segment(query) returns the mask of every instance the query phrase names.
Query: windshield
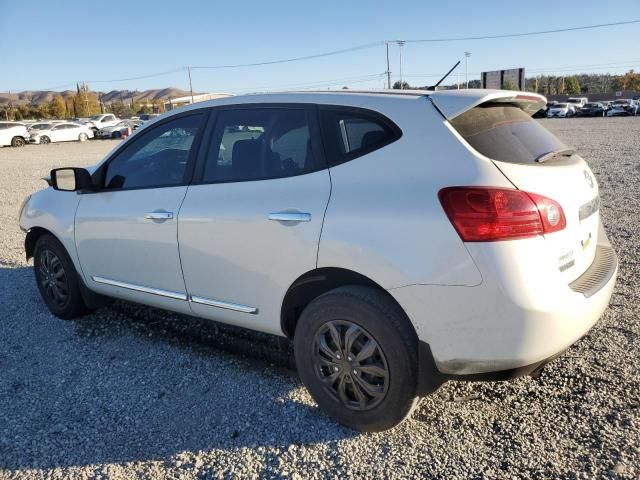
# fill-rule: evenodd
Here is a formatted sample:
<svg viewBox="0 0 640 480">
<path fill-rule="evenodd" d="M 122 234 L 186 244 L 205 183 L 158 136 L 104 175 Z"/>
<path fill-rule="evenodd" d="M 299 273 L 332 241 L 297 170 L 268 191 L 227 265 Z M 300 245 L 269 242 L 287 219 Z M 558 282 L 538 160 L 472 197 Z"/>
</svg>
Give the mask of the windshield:
<svg viewBox="0 0 640 480">
<path fill-rule="evenodd" d="M 584 106 L 586 107 L 591 107 L 589 108 L 599 107 L 600 105 L 596 103 L 589 103 Z"/>
<path fill-rule="evenodd" d="M 564 151 L 571 150 L 539 123 L 515 105 L 486 103 L 474 108 L 453 119 L 450 123 L 457 132 L 478 152 L 492 159 L 512 163 L 530 164 L 535 163 L 537 159 L 550 152 Z"/>
<path fill-rule="evenodd" d="M 36 130 L 42 130 L 51 128 L 51 124 L 34 124 L 31 128 L 31 129 Z"/>
<path fill-rule="evenodd" d="M 553 108 L 565 108 L 569 105 L 566 103 L 560 103 L 553 105 L 552 109 Z"/>
<path fill-rule="evenodd" d="M 102 115 L 94 115 L 90 117 L 90 120 L 99 120 L 104 116 Z"/>
<path fill-rule="evenodd" d="M 612 103 L 616 104 L 625 104 L 629 103 L 629 100 L 617 100 Z"/>
</svg>

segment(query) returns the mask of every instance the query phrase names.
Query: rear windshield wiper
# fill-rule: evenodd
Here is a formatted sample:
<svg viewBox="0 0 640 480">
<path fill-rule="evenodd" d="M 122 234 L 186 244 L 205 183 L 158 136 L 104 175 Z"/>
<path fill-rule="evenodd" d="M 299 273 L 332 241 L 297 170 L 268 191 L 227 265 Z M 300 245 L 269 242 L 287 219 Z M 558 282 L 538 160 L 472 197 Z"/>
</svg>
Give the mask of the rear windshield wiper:
<svg viewBox="0 0 640 480">
<path fill-rule="evenodd" d="M 561 149 L 544 153 L 538 156 L 534 161 L 538 163 L 542 163 L 556 157 L 561 156 L 569 157 L 576 153 L 576 150 L 568 147 L 568 148 Z"/>
</svg>

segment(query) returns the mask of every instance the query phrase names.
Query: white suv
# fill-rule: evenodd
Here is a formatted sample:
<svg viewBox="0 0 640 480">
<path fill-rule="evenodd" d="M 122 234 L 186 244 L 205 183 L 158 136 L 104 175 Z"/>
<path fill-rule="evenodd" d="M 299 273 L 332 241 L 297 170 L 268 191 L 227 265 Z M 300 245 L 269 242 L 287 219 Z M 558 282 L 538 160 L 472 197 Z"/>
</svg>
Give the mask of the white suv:
<svg viewBox="0 0 640 480">
<path fill-rule="evenodd" d="M 0 147 L 4 146 L 23 147 L 29 140 L 30 136 L 27 128 L 25 124 L 17 122 L 0 122 Z"/>
<path fill-rule="evenodd" d="M 544 97 L 500 90 L 429 91 L 291 93 L 233 97 L 195 104 L 165 116 L 139 129 L 95 167 L 56 169 L 51 174 L 52 186 L 29 197 L 19 213 L 28 258 L 33 257 L 36 283 L 48 308 L 60 318 L 74 318 L 95 307 L 102 296 L 115 297 L 292 338 L 299 375 L 319 405 L 340 422 L 358 429 L 372 431 L 393 427 L 409 414 L 418 396 L 430 393 L 447 380 L 506 379 L 535 372 L 587 333 L 608 306 L 619 265 L 600 221 L 598 185 L 586 162 L 529 116 L 545 104 Z"/>
</svg>

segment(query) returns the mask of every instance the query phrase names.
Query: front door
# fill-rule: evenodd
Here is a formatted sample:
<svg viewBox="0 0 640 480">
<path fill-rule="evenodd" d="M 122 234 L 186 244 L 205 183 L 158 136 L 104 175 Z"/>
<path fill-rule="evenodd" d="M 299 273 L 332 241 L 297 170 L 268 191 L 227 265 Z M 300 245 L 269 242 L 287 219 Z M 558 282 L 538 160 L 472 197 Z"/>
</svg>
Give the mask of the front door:
<svg viewBox="0 0 640 480">
<path fill-rule="evenodd" d="M 330 179 L 318 142 L 319 137 L 313 108 L 293 105 L 286 107 L 238 107 L 218 110 L 213 131 L 207 143 L 207 155 L 200 159 L 199 171 L 188 191 L 180 213 L 178 234 L 183 270 L 192 310 L 196 315 L 276 334 L 280 333 L 280 310 L 286 290 L 299 276 L 316 267 L 319 238 L 330 191 Z"/>
<path fill-rule="evenodd" d="M 91 290 L 108 295 L 179 311 L 189 312 L 185 287 L 181 270 L 177 239 L 177 218 L 191 177 L 197 134 L 204 119 L 203 113 L 194 113 L 169 119 L 141 133 L 122 146 L 97 172 L 102 188 L 96 192 L 83 194 L 76 215 L 76 244 L 84 279 Z"/>
</svg>

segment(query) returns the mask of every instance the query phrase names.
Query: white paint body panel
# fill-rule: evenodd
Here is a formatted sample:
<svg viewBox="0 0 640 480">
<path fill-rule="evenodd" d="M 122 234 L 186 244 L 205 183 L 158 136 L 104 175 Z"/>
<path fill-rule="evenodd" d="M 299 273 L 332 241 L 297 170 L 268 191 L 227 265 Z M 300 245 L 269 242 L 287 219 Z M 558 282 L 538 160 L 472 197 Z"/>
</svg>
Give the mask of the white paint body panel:
<svg viewBox="0 0 640 480">
<path fill-rule="evenodd" d="M 187 288 L 190 295 L 258 308 L 255 315 L 194 303 L 190 305 L 196 315 L 280 335 L 280 312 L 284 296 L 291 283 L 301 275 L 316 268 L 317 251 L 322 223 L 330 192 L 330 179 L 327 169 L 314 173 L 293 177 L 260 181 L 197 185 L 190 187 L 180 213 L 179 226 L 180 253 Z M 311 216 L 310 222 L 281 222 L 267 219 L 271 212 L 308 212 Z"/>
<path fill-rule="evenodd" d="M 442 117 L 424 97 L 406 105 L 378 105 L 376 110 L 394 119 L 404 133 L 399 140 L 367 155 L 337 166 L 331 169 L 333 190 L 323 229 L 318 260 L 318 267 L 342 267 L 361 273 L 388 289 L 411 284 L 476 285 L 482 282 L 482 277 L 460 239 L 448 220 L 438 201 L 437 192 L 445 186 L 483 184 L 511 186 L 502 174 L 488 161 L 469 165 L 467 150 L 449 134 Z"/>
<path fill-rule="evenodd" d="M 96 282 L 93 276 L 186 295 L 178 251 L 177 234 L 177 217 L 187 186 L 103 192 L 82 195 L 76 216 L 76 244 L 86 286 L 99 293 L 164 308 L 190 313 L 188 302 Z M 162 221 L 146 219 L 145 214 L 159 210 L 173 212 L 174 218 Z"/>
<path fill-rule="evenodd" d="M 559 274 L 555 257 L 549 250 L 542 236 L 518 241 L 466 244 L 483 275 L 483 284 L 473 287 L 412 286 L 389 291 L 403 307 L 417 328 L 419 337 L 431 346 L 439 370 L 451 374 L 471 374 L 511 369 L 534 364 L 566 349 L 587 333 L 606 309 L 614 287 L 617 272 L 597 294 L 588 298 L 570 289 L 565 279 Z M 598 244 L 609 245 L 606 236 L 601 229 Z"/>
</svg>

